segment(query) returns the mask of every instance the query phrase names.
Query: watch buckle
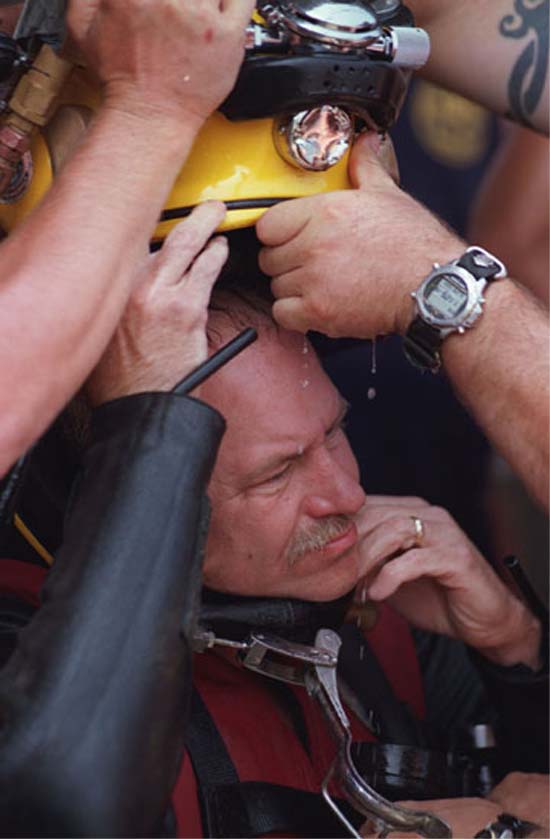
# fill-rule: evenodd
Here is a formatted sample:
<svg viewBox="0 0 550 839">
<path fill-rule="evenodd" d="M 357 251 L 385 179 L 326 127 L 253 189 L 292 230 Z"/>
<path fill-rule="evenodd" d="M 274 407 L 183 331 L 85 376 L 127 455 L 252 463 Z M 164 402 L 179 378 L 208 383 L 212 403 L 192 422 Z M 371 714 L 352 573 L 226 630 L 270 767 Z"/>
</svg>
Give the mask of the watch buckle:
<svg viewBox="0 0 550 839">
<path fill-rule="evenodd" d="M 474 254 L 474 262 L 480 267 L 489 267 L 494 266 L 498 268 L 498 271 L 493 275 L 493 279 L 499 279 L 507 276 L 507 270 L 503 262 L 490 253 L 485 249 L 479 246 L 469 246 L 465 252 Z"/>
</svg>

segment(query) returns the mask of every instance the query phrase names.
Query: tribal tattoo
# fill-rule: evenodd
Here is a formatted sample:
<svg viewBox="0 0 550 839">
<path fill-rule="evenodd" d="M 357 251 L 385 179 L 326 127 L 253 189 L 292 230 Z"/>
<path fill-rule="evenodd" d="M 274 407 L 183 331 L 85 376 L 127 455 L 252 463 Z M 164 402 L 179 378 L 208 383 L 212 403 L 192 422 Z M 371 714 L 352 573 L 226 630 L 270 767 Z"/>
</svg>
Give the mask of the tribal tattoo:
<svg viewBox="0 0 550 839">
<path fill-rule="evenodd" d="M 513 119 L 526 125 L 533 127 L 533 117 L 544 93 L 548 73 L 549 53 L 549 20 L 550 4 L 549 0 L 514 0 L 514 12 L 505 16 L 500 23 L 500 32 L 505 38 L 522 39 L 528 38 L 529 40 L 514 66 L 508 82 L 509 116 Z"/>
</svg>

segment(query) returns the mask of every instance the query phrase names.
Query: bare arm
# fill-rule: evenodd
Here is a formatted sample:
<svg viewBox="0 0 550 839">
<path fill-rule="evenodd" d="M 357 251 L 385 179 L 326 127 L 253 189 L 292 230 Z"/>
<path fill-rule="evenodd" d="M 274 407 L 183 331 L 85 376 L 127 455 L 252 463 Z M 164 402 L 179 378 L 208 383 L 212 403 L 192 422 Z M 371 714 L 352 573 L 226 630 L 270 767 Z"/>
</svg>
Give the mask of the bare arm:
<svg viewBox="0 0 550 839">
<path fill-rule="evenodd" d="M 132 0 L 87 3 L 73 0 L 70 21 L 74 36 L 103 81 L 105 102 L 80 149 L 71 159 L 37 211 L 2 244 L 0 290 L 0 475 L 42 432 L 82 382 L 103 351 L 121 315 L 137 275 L 147 255 L 148 242 L 170 188 L 202 124 L 230 90 L 241 61 L 245 27 L 253 2 L 227 2 L 222 13 L 217 2 L 209 0 L 198 8 L 162 0 L 153 4 Z"/>
<path fill-rule="evenodd" d="M 414 0 L 409 0 L 408 4 L 415 14 L 419 24 L 428 28 L 432 41 L 432 56 L 424 72 L 426 77 L 484 105 L 490 109 L 509 116 L 542 132 L 548 133 L 549 0 L 415 0 Z"/>
<path fill-rule="evenodd" d="M 451 336 L 446 343 L 443 354 L 445 368 L 458 394 L 493 442 L 541 505 L 548 509 L 549 426 L 549 387 L 548 316 L 542 305 L 511 279 L 494 283 L 487 295 L 486 310 L 478 326 L 462 341 L 458 340 L 461 336 Z"/>
<path fill-rule="evenodd" d="M 275 297 L 274 316 L 283 327 L 305 331 L 313 328 L 332 336 L 373 337 L 384 333 L 404 333 L 414 313 L 410 294 L 428 274 L 435 260 L 442 264 L 461 255 L 467 245 L 439 223 L 433 215 L 394 185 L 370 147 L 371 138 L 364 138 L 354 149 L 351 172 L 357 190 L 295 201 L 270 210 L 258 223 L 258 235 L 266 246 L 261 256 L 262 269 L 274 279 L 272 286 Z M 548 479 L 549 371 L 547 314 L 536 300 L 509 280 L 499 280 L 489 288 L 484 313 L 475 327 L 463 336 L 453 335 L 444 342 L 443 357 L 445 369 L 455 389 L 499 451 L 508 460 L 540 503 L 547 506 Z"/>
</svg>

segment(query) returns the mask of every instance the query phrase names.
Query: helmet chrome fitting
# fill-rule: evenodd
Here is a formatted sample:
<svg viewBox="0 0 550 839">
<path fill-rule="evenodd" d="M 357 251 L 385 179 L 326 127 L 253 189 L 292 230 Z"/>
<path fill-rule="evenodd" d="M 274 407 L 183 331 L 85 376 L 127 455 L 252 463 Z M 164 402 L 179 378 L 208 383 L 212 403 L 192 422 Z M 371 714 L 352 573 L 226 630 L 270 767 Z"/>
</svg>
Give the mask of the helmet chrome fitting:
<svg viewBox="0 0 550 839">
<path fill-rule="evenodd" d="M 414 25 L 412 14 L 400 0 L 260 0 L 246 33 L 245 57 L 233 92 L 204 125 L 167 201 L 152 240 L 159 245 L 173 226 L 199 203 L 213 198 L 225 202 L 229 211 L 221 230 L 231 230 L 254 225 L 266 209 L 280 201 L 350 188 L 346 157 L 357 133 L 365 129 L 385 133 L 397 121 L 413 70 L 428 60 L 429 37 Z M 8 233 L 40 202 L 66 157 L 85 132 L 90 119 L 101 103 L 100 91 L 92 76 L 77 68 L 66 82 L 70 66 L 47 45 L 41 46 L 37 55 L 29 54 L 27 42 L 4 41 L 0 54 L 0 80 L 4 85 L 4 103 L 0 105 L 0 227 Z"/>
<path fill-rule="evenodd" d="M 245 61 L 234 91 L 222 107 L 222 112 L 232 120 L 275 116 L 275 145 L 284 160 L 299 168 L 311 171 L 324 171 L 341 161 L 352 143 L 354 131 L 350 126 L 385 132 L 393 125 L 401 109 L 412 71 L 424 65 L 429 57 L 430 41 L 426 32 L 414 26 L 411 13 L 397 0 L 259 0 L 255 19 L 247 29 Z"/>
</svg>

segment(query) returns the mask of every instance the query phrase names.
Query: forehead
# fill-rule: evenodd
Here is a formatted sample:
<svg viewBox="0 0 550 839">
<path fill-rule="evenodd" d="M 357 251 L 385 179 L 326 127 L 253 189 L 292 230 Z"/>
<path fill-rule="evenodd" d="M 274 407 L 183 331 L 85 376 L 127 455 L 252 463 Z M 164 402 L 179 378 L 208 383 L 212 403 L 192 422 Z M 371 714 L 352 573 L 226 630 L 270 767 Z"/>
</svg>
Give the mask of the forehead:
<svg viewBox="0 0 550 839">
<path fill-rule="evenodd" d="M 223 441 L 216 469 L 226 469 L 236 474 L 251 470 L 263 460 L 279 453 L 292 453 L 293 448 L 304 448 L 325 432 L 338 415 L 342 404 L 340 396 L 322 369 L 313 348 L 302 335 L 272 328 L 260 328 L 258 341 L 218 373 L 204 386 L 201 397 L 223 414 L 227 422 L 227 431 Z"/>
</svg>

